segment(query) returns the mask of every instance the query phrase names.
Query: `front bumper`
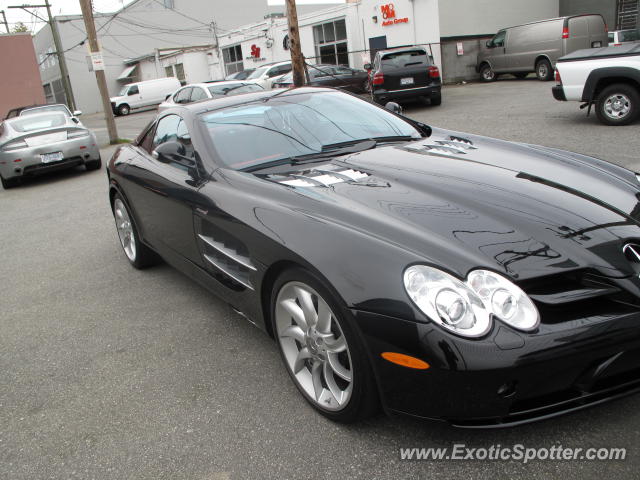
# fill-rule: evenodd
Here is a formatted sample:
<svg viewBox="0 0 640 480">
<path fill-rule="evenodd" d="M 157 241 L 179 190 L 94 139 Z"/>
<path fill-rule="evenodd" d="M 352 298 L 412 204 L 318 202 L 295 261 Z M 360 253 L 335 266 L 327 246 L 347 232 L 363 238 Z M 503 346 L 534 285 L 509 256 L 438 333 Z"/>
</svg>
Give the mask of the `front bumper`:
<svg viewBox="0 0 640 480">
<path fill-rule="evenodd" d="M 640 390 L 640 313 L 634 312 L 614 318 L 599 316 L 553 325 L 541 325 L 536 333 L 520 333 L 503 324 L 495 326 L 487 338 L 479 340 L 465 339 L 449 334 L 434 324 L 418 323 L 356 310 L 354 314 L 367 345 L 385 410 L 425 418 L 443 419 L 457 426 L 479 428 L 511 426 L 549 418 L 600 403 Z M 380 355 L 385 351 L 402 353 L 420 358 L 431 365 L 427 370 L 413 370 L 387 362 Z"/>
<path fill-rule="evenodd" d="M 559 85 L 552 87 L 552 92 L 555 99 L 559 101 L 567 101 L 567 99 L 562 85 L 558 86 Z"/>
<path fill-rule="evenodd" d="M 376 102 L 381 103 L 397 100 L 403 100 L 421 97 L 432 98 L 441 95 L 441 85 L 433 85 L 435 86 L 417 87 L 409 88 L 405 89 L 391 90 L 378 89 L 373 91 L 373 96 Z"/>
<path fill-rule="evenodd" d="M 0 152 L 0 175 L 6 179 L 16 177 L 36 175 L 60 169 L 69 168 L 83 164 L 88 161 L 100 159 L 100 155 L 95 136 L 92 134 L 88 136 L 35 147 L 31 147 L 5 152 Z M 41 154 L 62 152 L 63 160 L 47 163 L 42 163 Z"/>
</svg>

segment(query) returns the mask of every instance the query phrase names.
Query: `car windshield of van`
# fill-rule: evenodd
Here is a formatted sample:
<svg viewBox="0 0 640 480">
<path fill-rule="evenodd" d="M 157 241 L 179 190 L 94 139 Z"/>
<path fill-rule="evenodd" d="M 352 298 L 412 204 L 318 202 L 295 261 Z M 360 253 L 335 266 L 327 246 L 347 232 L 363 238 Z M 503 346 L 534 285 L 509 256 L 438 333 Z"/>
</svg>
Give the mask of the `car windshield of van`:
<svg viewBox="0 0 640 480">
<path fill-rule="evenodd" d="M 21 133 L 25 133 L 33 131 L 52 128 L 62 126 L 67 123 L 67 116 L 61 113 L 50 113 L 52 114 L 30 115 L 23 117 L 18 117 L 18 119 L 11 122 L 11 128 L 16 131 Z"/>
<path fill-rule="evenodd" d="M 247 80 L 256 79 L 256 78 L 260 78 L 269 67 L 260 67 L 262 68 L 257 68 L 252 74 L 247 77 Z"/>
<path fill-rule="evenodd" d="M 389 53 L 385 54 L 381 59 L 383 67 L 384 66 L 396 68 L 401 68 L 412 65 L 425 65 L 429 63 L 428 57 L 425 51 L 417 49 L 419 50 L 413 50 Z"/>
<path fill-rule="evenodd" d="M 126 96 L 129 88 L 128 84 L 127 86 L 123 87 L 120 91 L 118 95 L 121 96 Z"/>
</svg>

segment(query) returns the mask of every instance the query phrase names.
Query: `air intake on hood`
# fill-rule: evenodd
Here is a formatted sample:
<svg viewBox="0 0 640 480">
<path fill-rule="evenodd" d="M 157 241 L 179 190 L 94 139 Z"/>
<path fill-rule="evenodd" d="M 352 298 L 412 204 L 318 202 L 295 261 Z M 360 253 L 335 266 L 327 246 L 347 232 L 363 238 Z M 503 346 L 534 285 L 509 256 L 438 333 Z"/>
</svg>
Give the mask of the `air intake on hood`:
<svg viewBox="0 0 640 480">
<path fill-rule="evenodd" d="M 344 169 L 334 170 L 318 168 L 298 174 L 290 174 L 285 178 L 277 181 L 282 184 L 297 187 L 320 187 L 333 185 L 339 183 L 356 181 L 369 176 L 367 173 L 351 169 Z"/>
</svg>

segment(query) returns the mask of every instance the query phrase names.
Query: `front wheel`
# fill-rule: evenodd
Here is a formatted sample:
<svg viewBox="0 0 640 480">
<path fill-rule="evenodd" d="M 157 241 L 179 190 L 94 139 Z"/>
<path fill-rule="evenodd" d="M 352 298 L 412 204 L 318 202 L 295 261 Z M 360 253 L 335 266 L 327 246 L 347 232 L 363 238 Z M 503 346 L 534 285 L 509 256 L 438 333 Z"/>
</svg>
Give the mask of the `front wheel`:
<svg viewBox="0 0 640 480">
<path fill-rule="evenodd" d="M 120 105 L 117 110 L 118 114 L 118 115 L 125 116 L 129 114 L 130 112 L 130 108 L 128 105 L 124 104 L 122 105 Z"/>
<path fill-rule="evenodd" d="M 640 112 L 640 96 L 637 90 L 629 84 L 614 84 L 605 88 L 598 96 L 596 103 L 596 113 L 600 121 L 605 124 L 615 126 L 627 125 L 634 121 L 638 116 Z"/>
<path fill-rule="evenodd" d="M 138 269 L 143 269 L 153 265 L 159 262 L 159 256 L 140 241 L 139 234 L 131 215 L 125 203 L 120 194 L 116 194 L 114 198 L 112 207 L 119 239 L 124 252 L 131 265 Z"/>
<path fill-rule="evenodd" d="M 537 78 L 541 81 L 548 81 L 552 80 L 554 72 L 550 62 L 546 59 L 542 59 L 537 62 L 536 67 L 536 72 Z"/>
<path fill-rule="evenodd" d="M 275 284 L 271 299 L 271 309 L 274 333 L 285 365 L 294 383 L 308 403 L 320 413 L 332 420 L 347 423 L 367 417 L 375 411 L 377 396 L 370 365 L 361 341 L 353 328 L 348 310 L 342 307 L 328 288 L 311 273 L 298 268 L 286 271 Z"/>
<path fill-rule="evenodd" d="M 483 65 L 480 70 L 480 73 L 482 81 L 487 82 L 492 82 L 496 80 L 497 76 L 493 70 L 492 70 L 491 66 L 487 64 L 483 64 Z"/>
</svg>

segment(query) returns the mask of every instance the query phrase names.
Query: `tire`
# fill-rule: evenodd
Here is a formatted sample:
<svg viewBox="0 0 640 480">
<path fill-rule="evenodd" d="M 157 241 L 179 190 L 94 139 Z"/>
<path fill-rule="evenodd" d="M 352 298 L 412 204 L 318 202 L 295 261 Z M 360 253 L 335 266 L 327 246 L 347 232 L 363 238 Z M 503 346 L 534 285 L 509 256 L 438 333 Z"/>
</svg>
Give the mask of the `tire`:
<svg viewBox="0 0 640 480">
<path fill-rule="evenodd" d="M 123 104 L 118 107 L 117 111 L 119 116 L 125 116 L 130 114 L 130 109 L 129 105 L 125 104 Z"/>
<path fill-rule="evenodd" d="M 88 171 L 97 170 L 101 169 L 102 165 L 101 159 L 100 156 L 97 160 L 93 160 L 85 162 L 85 169 Z"/>
<path fill-rule="evenodd" d="M 554 76 L 554 72 L 550 62 L 546 59 L 542 59 L 537 62 L 535 66 L 537 78 L 541 81 L 548 81 L 552 80 Z"/>
<path fill-rule="evenodd" d="M 368 93 L 370 89 L 370 85 L 368 77 L 362 84 L 360 93 Z"/>
<path fill-rule="evenodd" d="M 484 82 L 492 82 L 496 80 L 497 79 L 497 75 L 495 73 L 492 69 L 490 65 L 485 63 L 481 66 L 480 71 L 481 80 Z"/>
<path fill-rule="evenodd" d="M 530 74 L 527 72 L 528 73 L 522 72 L 518 73 L 514 73 L 513 75 L 518 79 L 523 79 L 525 78 Z"/>
<path fill-rule="evenodd" d="M 21 184 L 21 178 L 19 177 L 14 177 L 6 179 L 5 178 L 0 176 L 0 184 L 1 182 L 3 188 L 6 190 L 16 187 Z"/>
<path fill-rule="evenodd" d="M 438 95 L 434 95 L 430 97 L 430 104 L 433 106 L 437 106 L 441 105 L 442 101 L 442 97 L 440 93 L 436 94 Z"/>
<path fill-rule="evenodd" d="M 284 272 L 276 281 L 271 296 L 271 315 L 273 330 L 285 366 L 294 383 L 307 402 L 322 415 L 336 422 L 349 423 L 371 416 L 377 409 L 378 397 L 371 367 L 362 341 L 356 331 L 351 315 L 328 286 L 314 275 L 302 268 L 294 268 Z M 326 314 L 318 320 L 318 311 Z M 306 304 L 308 313 L 301 307 Z"/>
<path fill-rule="evenodd" d="M 604 124 L 614 126 L 628 125 L 638 118 L 640 111 L 640 95 L 637 89 L 628 84 L 620 83 L 607 86 L 598 96 L 596 102 L 596 113 L 599 120 Z"/>
<path fill-rule="evenodd" d="M 126 204 L 120 194 L 116 194 L 113 199 L 112 208 L 113 212 L 119 239 L 125 255 L 132 266 L 138 269 L 144 269 L 159 263 L 160 257 L 148 247 L 141 242 L 135 223 Z"/>
</svg>

